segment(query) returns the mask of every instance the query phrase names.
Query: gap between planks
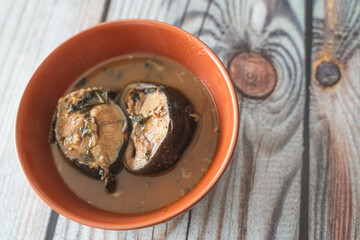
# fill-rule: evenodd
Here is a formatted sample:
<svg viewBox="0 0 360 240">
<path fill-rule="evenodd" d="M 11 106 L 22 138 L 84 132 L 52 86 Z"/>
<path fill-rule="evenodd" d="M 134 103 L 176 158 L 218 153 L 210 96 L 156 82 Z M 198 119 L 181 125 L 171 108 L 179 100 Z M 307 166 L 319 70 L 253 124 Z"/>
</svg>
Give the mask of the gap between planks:
<svg viewBox="0 0 360 240">
<path fill-rule="evenodd" d="M 310 147 L 309 143 L 310 139 L 310 98 L 311 74 L 312 58 L 312 31 L 313 9 L 313 0 L 306 1 L 305 10 L 305 19 L 306 17 L 305 28 L 305 75 L 306 73 L 305 80 L 306 80 L 305 85 L 306 86 L 305 93 L 306 94 L 305 99 L 303 139 L 304 152 L 303 153 L 302 172 L 301 187 L 300 218 L 299 235 L 299 239 L 308 239 L 309 219 L 309 185 L 310 171 L 309 167 L 310 163 Z"/>
</svg>

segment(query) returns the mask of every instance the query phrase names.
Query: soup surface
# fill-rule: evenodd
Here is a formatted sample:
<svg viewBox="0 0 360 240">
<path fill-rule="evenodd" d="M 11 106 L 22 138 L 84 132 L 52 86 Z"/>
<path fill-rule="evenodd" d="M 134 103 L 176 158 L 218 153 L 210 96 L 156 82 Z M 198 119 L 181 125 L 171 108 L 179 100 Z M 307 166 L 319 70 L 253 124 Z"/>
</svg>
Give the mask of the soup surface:
<svg viewBox="0 0 360 240">
<path fill-rule="evenodd" d="M 67 185 L 76 195 L 90 204 L 105 210 L 122 213 L 137 213 L 151 211 L 168 205 L 186 194 L 196 185 L 207 170 L 215 153 L 218 136 L 218 120 L 215 105 L 207 89 L 195 75 L 178 63 L 163 57 L 144 54 L 124 56 L 105 62 L 83 74 L 75 84 L 67 93 L 77 89 L 91 87 L 98 87 L 120 93 L 128 84 L 138 82 L 145 82 L 162 84 L 175 88 L 187 97 L 194 106 L 196 111 L 200 116 L 197 124 L 197 128 L 191 142 L 176 165 L 165 172 L 155 175 L 138 175 L 131 173 L 124 169 L 116 176 L 117 188 L 113 194 L 105 191 L 103 182 L 89 177 L 70 164 L 56 144 L 52 145 L 54 159 L 59 172 Z"/>
</svg>

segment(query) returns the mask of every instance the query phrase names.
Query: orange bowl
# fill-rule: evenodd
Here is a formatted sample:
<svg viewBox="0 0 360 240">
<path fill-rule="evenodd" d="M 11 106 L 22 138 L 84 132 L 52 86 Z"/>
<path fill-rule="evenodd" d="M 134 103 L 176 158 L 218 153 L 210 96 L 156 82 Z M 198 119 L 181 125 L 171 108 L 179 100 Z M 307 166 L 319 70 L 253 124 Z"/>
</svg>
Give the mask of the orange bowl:
<svg viewBox="0 0 360 240">
<path fill-rule="evenodd" d="M 74 221 L 93 227 L 119 230 L 141 228 L 165 221 L 186 211 L 207 194 L 220 178 L 228 165 L 235 147 L 238 133 L 238 108 L 236 95 L 230 78 L 222 63 L 206 45 L 194 36 L 174 26 L 152 20 L 118 20 L 100 24 L 83 31 L 69 39 L 54 50 L 41 64 L 31 78 L 23 94 L 17 113 L 15 134 L 17 153 L 23 170 L 32 187 L 42 200 L 58 213 Z M 197 185 L 186 195 L 168 206 L 150 212 L 138 214 L 122 214 L 110 212 L 96 208 L 77 197 L 66 185 L 56 169 L 48 140 L 49 131 L 53 112 L 57 105 L 57 101 L 82 73 L 104 61 L 122 55 L 134 53 L 149 53 L 167 57 L 178 62 L 197 75 L 210 91 L 218 110 L 220 134 L 216 152 L 213 160 L 208 170 Z"/>
</svg>

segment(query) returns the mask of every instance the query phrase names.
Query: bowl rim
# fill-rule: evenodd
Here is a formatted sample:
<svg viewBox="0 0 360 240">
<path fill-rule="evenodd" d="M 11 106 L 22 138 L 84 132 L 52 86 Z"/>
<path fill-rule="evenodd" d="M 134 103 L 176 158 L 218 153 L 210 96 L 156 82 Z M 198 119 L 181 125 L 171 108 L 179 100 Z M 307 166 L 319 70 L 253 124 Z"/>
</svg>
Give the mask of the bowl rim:
<svg viewBox="0 0 360 240">
<path fill-rule="evenodd" d="M 23 172 L 32 188 L 43 201 L 55 211 L 69 219 L 91 227 L 112 230 L 127 230 L 143 228 L 164 222 L 174 217 L 184 213 L 190 209 L 204 197 L 215 185 L 220 179 L 229 164 L 237 142 L 238 131 L 239 127 L 239 113 L 237 96 L 230 77 L 224 65 L 212 50 L 198 38 L 192 34 L 176 26 L 166 23 L 154 20 L 144 19 L 119 19 L 105 22 L 94 25 L 81 31 L 67 39 L 50 52 L 50 54 L 41 62 L 32 75 L 25 88 L 21 96 L 16 115 L 15 126 L 15 139 L 16 153 Z M 20 142 L 20 116 L 24 103 L 24 96 L 27 95 L 31 87 L 35 81 L 34 77 L 43 63 L 45 62 L 61 48 L 73 39 L 78 37 L 83 34 L 109 25 L 118 24 L 118 23 L 127 24 L 146 24 L 152 26 L 160 26 L 166 28 L 167 30 L 179 32 L 179 34 L 189 34 L 194 37 L 194 40 L 202 44 L 204 50 L 210 57 L 220 71 L 230 93 L 231 104 L 234 115 L 233 120 L 234 124 L 231 136 L 230 146 L 227 148 L 226 155 L 220 167 L 216 171 L 216 175 L 212 177 L 211 181 L 195 196 L 188 201 L 185 205 L 178 209 L 167 214 L 158 214 L 147 221 L 125 224 L 100 222 L 102 220 L 95 221 L 80 217 L 75 213 L 68 210 L 64 207 L 56 203 L 51 201 L 45 192 L 42 191 L 32 180 L 33 176 L 23 163 Z M 143 214 L 157 212 L 163 208 L 160 208 Z M 174 202 L 169 205 L 170 207 Z"/>
</svg>

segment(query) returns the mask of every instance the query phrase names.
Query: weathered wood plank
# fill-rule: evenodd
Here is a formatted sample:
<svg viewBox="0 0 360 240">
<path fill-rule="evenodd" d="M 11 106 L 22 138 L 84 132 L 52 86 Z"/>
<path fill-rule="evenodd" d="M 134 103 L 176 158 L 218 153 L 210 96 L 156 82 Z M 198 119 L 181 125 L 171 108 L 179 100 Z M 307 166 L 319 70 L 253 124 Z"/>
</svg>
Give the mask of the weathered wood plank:
<svg viewBox="0 0 360 240">
<path fill-rule="evenodd" d="M 237 52 L 251 52 L 260 53 L 254 58 L 259 60 L 263 55 L 276 69 L 277 81 L 275 89 L 268 98 L 255 100 L 239 95 L 240 111 L 241 118 L 238 145 L 230 167 L 214 190 L 199 204 L 192 210 L 189 234 L 190 239 L 216 239 L 220 238 L 241 239 L 298 239 L 299 221 L 301 167 L 303 147 L 303 117 L 305 86 L 304 63 L 304 2 L 300 1 L 214 1 L 210 3 L 209 12 L 199 37 L 217 53 L 226 66 L 231 66 L 231 61 Z M 266 69 L 260 60 L 247 69 L 249 62 L 241 66 L 243 73 L 243 81 L 253 82 L 256 88 L 271 78 L 259 79 L 263 76 L 257 72 Z M 199 11 L 196 7 L 192 8 L 191 1 L 183 26 L 186 29 L 191 26 Z M 229 67 L 230 73 L 237 71 Z"/>
<path fill-rule="evenodd" d="M 35 69 L 49 52 L 67 38 L 82 29 L 99 21 L 103 3 L 91 3 L 76 1 L 36 1 L 19 0 L 15 1 L 2 1 L 0 9 L 0 112 L 2 118 L 0 122 L 0 129 L 2 136 L 0 143 L 0 217 L 0 239 L 41 239 L 45 237 L 46 231 L 51 210 L 41 201 L 31 189 L 24 176 L 18 163 L 14 143 L 14 126 L 16 111 L 22 92 Z"/>
<path fill-rule="evenodd" d="M 359 182 L 360 170 L 360 85 L 359 77 L 360 73 L 360 6 L 359 1 L 353 0 L 340 1 L 332 0 L 315 0 L 313 7 L 312 74 L 310 106 L 310 184 L 309 211 L 309 239 L 359 239 L 360 223 L 360 186 Z"/>
<path fill-rule="evenodd" d="M 85 238 L 91 235 L 106 238 L 114 233 L 126 239 L 142 239 L 152 235 L 154 239 L 219 239 L 237 239 L 241 238 L 256 239 L 298 239 L 300 202 L 300 186 L 303 145 L 303 116 L 305 88 L 304 61 L 304 2 L 300 1 L 225 1 L 177 1 L 159 0 L 142 2 L 144 1 L 111 1 L 107 20 L 123 18 L 145 18 L 163 21 L 179 26 L 198 36 L 218 54 L 226 66 L 230 65 L 233 56 L 239 51 L 254 52 L 256 56 L 267 62 L 275 69 L 277 82 L 274 90 L 268 98 L 256 100 L 239 95 L 241 117 L 239 143 L 230 166 L 216 187 L 198 204 L 188 213 L 162 224 L 136 231 L 117 232 L 92 229 L 76 224 L 60 216 L 55 234 L 55 239 L 80 238 Z"/>
</svg>

